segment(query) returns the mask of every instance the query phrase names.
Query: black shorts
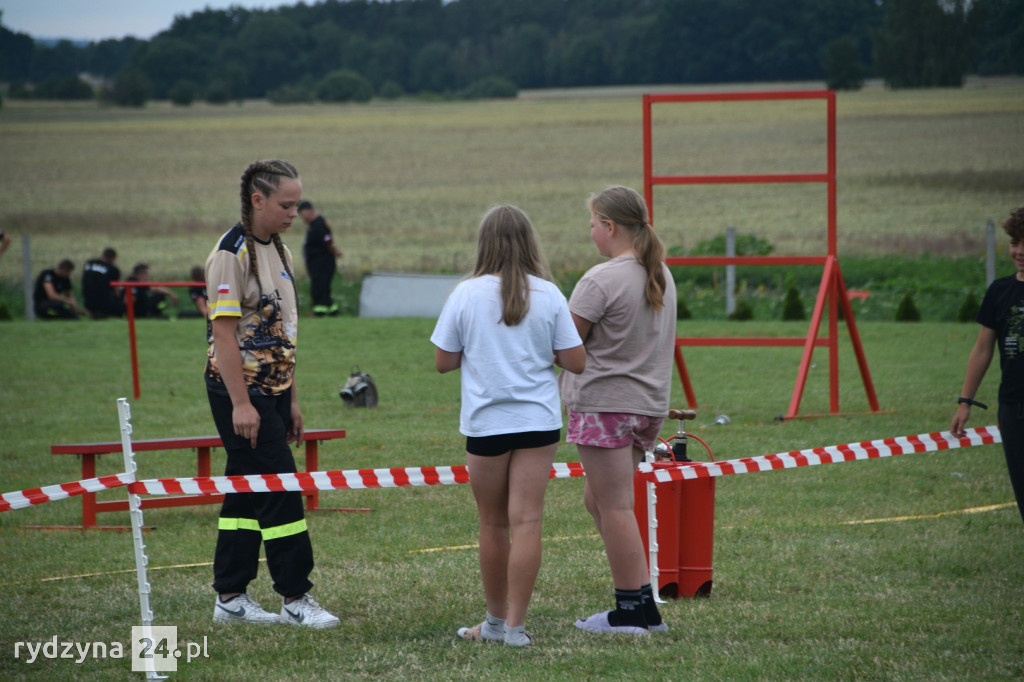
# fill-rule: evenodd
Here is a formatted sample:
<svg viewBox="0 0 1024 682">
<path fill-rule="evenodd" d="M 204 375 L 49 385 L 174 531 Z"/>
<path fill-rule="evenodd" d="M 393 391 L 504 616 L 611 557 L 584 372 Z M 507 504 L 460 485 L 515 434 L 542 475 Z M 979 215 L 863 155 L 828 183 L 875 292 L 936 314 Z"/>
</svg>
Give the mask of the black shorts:
<svg viewBox="0 0 1024 682">
<path fill-rule="evenodd" d="M 471 454 L 485 457 L 498 456 L 517 449 L 527 449 L 538 448 L 558 443 L 561 437 L 560 429 L 548 431 L 534 431 L 479 437 L 466 437 L 466 451 Z"/>
</svg>

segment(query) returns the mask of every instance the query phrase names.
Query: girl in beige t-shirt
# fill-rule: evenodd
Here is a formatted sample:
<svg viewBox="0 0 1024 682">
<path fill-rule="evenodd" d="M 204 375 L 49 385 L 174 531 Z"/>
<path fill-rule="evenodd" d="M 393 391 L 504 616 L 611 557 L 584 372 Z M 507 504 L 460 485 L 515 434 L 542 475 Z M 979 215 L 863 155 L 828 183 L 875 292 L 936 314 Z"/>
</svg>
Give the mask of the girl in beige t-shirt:
<svg viewBox="0 0 1024 682">
<path fill-rule="evenodd" d="M 616 608 L 575 621 L 578 628 L 589 632 L 646 635 L 651 631 L 667 630 L 655 603 L 642 541 L 634 515 L 633 474 L 644 450 L 653 448 L 668 409 L 676 328 L 676 295 L 674 283 L 664 262 L 665 248 L 649 223 L 646 203 L 636 191 L 625 187 L 611 187 L 590 199 L 591 236 L 601 255 L 612 259 L 590 269 L 579 282 L 568 303 L 586 352 L 586 367 L 582 375 L 561 374 L 562 399 L 569 408 L 568 441 L 576 443 L 586 477 L 584 501 L 605 543 L 615 591 Z"/>
</svg>

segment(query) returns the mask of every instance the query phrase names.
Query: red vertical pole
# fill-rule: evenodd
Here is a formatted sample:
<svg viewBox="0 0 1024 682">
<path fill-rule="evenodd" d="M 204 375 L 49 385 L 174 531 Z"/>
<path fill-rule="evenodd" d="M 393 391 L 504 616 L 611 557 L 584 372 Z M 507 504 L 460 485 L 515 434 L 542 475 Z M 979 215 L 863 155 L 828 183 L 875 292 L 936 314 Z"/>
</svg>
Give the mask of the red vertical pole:
<svg viewBox="0 0 1024 682">
<path fill-rule="evenodd" d="M 644 195 L 647 206 L 650 224 L 653 225 L 653 183 L 652 179 L 653 173 L 652 144 L 651 101 L 650 95 L 643 95 L 643 159 L 644 181 Z"/>
<path fill-rule="evenodd" d="M 96 526 L 96 493 L 86 493 L 82 495 L 82 524 L 83 528 L 91 528 Z M 96 478 L 96 455 L 91 453 L 81 454 L 82 460 L 82 480 Z"/>
<path fill-rule="evenodd" d="M 140 398 L 140 388 L 138 364 L 136 336 L 133 295 L 131 286 L 125 287 L 125 300 L 129 332 L 130 352 L 133 380 L 133 394 L 135 399 Z"/>
<path fill-rule="evenodd" d="M 827 101 L 827 116 L 828 120 L 827 141 L 828 209 L 828 255 L 838 258 L 837 247 L 837 152 L 836 127 L 836 100 L 834 91 L 829 91 Z"/>
<path fill-rule="evenodd" d="M 837 163 L 836 130 L 836 100 L 834 91 L 829 91 L 827 98 L 827 148 L 828 238 L 828 254 L 834 263 L 838 263 L 837 244 Z M 830 405 L 831 414 L 839 413 L 839 368 L 838 345 L 838 282 L 840 278 L 837 264 L 827 284 L 829 293 L 828 298 L 829 318 L 828 322 L 829 348 Z"/>
<path fill-rule="evenodd" d="M 314 440 L 308 440 L 305 445 L 305 458 L 306 472 L 318 471 L 318 441 Z M 314 490 L 308 493 L 306 504 L 307 510 L 315 512 L 318 508 L 318 491 Z"/>
</svg>

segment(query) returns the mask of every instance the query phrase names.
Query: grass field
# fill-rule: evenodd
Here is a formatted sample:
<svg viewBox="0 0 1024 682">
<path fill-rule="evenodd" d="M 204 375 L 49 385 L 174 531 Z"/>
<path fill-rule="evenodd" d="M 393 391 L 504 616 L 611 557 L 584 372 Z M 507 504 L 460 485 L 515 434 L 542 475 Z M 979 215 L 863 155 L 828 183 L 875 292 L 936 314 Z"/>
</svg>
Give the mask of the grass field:
<svg viewBox="0 0 1024 682">
<path fill-rule="evenodd" d="M 645 641 L 586 637 L 571 621 L 611 605 L 611 587 L 602 547 L 582 506 L 580 479 L 551 481 L 545 519 L 545 557 L 527 624 L 537 643 L 527 652 L 455 642 L 454 630 L 480 616 L 483 608 L 475 552 L 475 517 L 468 485 L 323 493 L 323 507 L 371 507 L 372 513 L 317 512 L 309 518 L 317 559 L 315 595 L 344 619 L 340 628 L 324 632 L 213 627 L 210 582 L 216 506 L 146 511 L 146 540 L 155 624 L 178 626 L 179 642 L 208 642 L 209 658 L 182 665 L 172 679 L 220 680 L 361 679 L 710 679 L 1015 680 L 1024 675 L 1022 534 L 999 445 L 722 478 L 717 486 L 713 593 L 709 600 L 671 600 L 663 609 L 672 631 Z M 724 459 L 947 429 L 974 325 L 866 323 L 860 329 L 883 412 L 870 415 L 848 341 L 841 345 L 841 416 L 775 422 L 791 395 L 800 351 L 794 349 L 706 348 L 688 350 L 687 359 L 701 408 L 694 430 Z M 322 469 L 461 464 L 457 376 L 438 376 L 431 367 L 430 319 L 336 319 L 303 321 L 300 384 L 308 428 L 347 428 L 348 438 L 322 446 Z M 0 678 L 125 680 L 128 660 L 38 660 L 14 659 L 15 642 L 126 642 L 139 618 L 131 540 L 124 532 L 36 531 L 27 526 L 79 523 L 80 503 L 76 499 L 0 514 L 0 552 L 9 607 L 0 616 Z M 115 400 L 132 391 L 124 324 L 111 321 L 77 325 L 9 323 L 2 327 L 9 342 L 0 392 L 0 477 L 5 491 L 78 479 L 78 462 L 48 454 L 50 443 L 118 439 Z M 139 324 L 143 397 L 131 401 L 135 439 L 212 433 L 201 385 L 202 324 L 183 320 Z M 354 361 L 375 375 L 382 401 L 373 411 L 344 409 L 336 394 Z M 139 456 L 141 477 L 193 476 L 192 456 L 166 453 Z M 819 350 L 800 411 L 809 415 L 828 411 L 825 355 Z M 728 323 L 681 323 L 680 334 L 729 334 Z M 275 602 L 264 570 L 251 591 L 268 606 Z M 802 323 L 769 323 L 769 334 L 800 335 Z M 994 404 L 996 383 L 990 376 L 977 397 Z M 102 459 L 100 475 L 119 471 L 120 456 Z M 975 410 L 972 425 L 994 424 L 994 413 Z M 573 448 L 562 445 L 557 461 L 578 461 Z M 732 417 L 729 426 L 707 426 L 720 412 Z M 104 514 L 100 523 L 127 523 L 127 515 Z M 677 380 L 674 404 L 683 404 Z"/>
<path fill-rule="evenodd" d="M 303 175 L 305 194 L 321 207 L 346 254 L 340 264 L 350 278 L 366 270 L 462 271 L 469 265 L 478 218 L 492 203 L 517 203 L 532 216 L 556 273 L 583 270 L 596 260 L 588 241 L 585 196 L 610 184 L 643 185 L 640 88 L 605 91 L 526 93 L 513 101 L 274 106 L 263 102 L 182 108 L 156 102 L 140 110 L 8 101 L 0 112 L 0 186 L 4 187 L 0 229 L 32 237 L 33 272 L 68 256 L 81 263 L 109 244 L 119 249 L 123 268 L 143 259 L 153 264 L 153 278 L 180 278 L 205 258 L 213 239 L 237 219 L 237 181 L 244 167 L 255 158 L 282 157 L 293 161 Z M 890 91 L 877 87 L 837 95 L 839 249 L 841 254 L 933 253 L 945 255 L 982 254 L 984 223 L 1001 220 L 1019 201 L 1024 179 L 1024 79 L 970 80 L 966 88 Z M 825 110 L 821 101 L 771 103 L 662 105 L 655 106 L 655 173 L 824 172 Z M 725 187 L 659 187 L 655 194 L 655 223 L 667 245 L 689 248 L 731 226 L 774 243 L 779 254 L 820 254 L 825 252 L 826 197 L 822 185 L 750 185 Z M 20 282 L 20 249 L 16 246 L 5 256 L 2 281 Z M 298 247 L 304 227 L 296 225 L 287 241 Z M 812 83 L 770 86 L 800 89 L 821 87 Z"/>
<path fill-rule="evenodd" d="M 710 600 L 674 600 L 663 607 L 671 632 L 645 640 L 593 638 L 571 627 L 574 619 L 611 606 L 611 583 L 600 542 L 582 505 L 582 480 L 552 481 L 546 506 L 544 562 L 527 623 L 537 645 L 525 651 L 456 642 L 454 631 L 482 617 L 473 504 L 468 486 L 324 493 L 323 507 L 371 507 L 371 513 L 318 512 L 309 518 L 317 559 L 315 596 L 344 621 L 335 631 L 218 629 L 210 622 L 215 506 L 146 511 L 155 624 L 178 626 L 180 642 L 208 641 L 209 658 L 182 665 L 172 679 L 221 680 L 397 679 L 1012 680 L 1024 678 L 1024 540 L 999 445 L 985 447 L 717 479 L 714 587 Z M 34 271 L 68 256 L 80 264 L 109 244 L 119 249 L 122 267 L 149 260 L 156 278 L 181 279 L 237 217 L 237 177 L 252 159 L 280 156 L 297 163 L 307 191 L 339 235 L 349 280 L 365 270 L 461 271 L 468 265 L 479 215 L 494 202 L 515 202 L 531 213 L 556 273 L 576 273 L 598 260 L 588 237 L 584 198 L 609 183 L 642 184 L 639 90 L 524 93 L 516 101 L 275 107 L 263 103 L 179 109 L 156 103 L 140 111 L 5 101 L 0 113 L 0 226 L 17 240 L 0 263 L 0 288 L 20 287 L 20 234 L 31 237 Z M 1024 175 L 1024 79 L 972 80 L 963 90 L 889 91 L 876 87 L 839 95 L 839 253 L 862 257 L 928 253 L 941 277 L 943 257 L 983 253 L 983 226 L 1020 204 Z M 722 460 L 947 429 L 977 326 L 931 322 L 914 325 L 864 321 L 859 327 L 882 410 L 871 415 L 848 341 L 841 339 L 841 416 L 775 421 L 788 407 L 799 360 L 798 349 L 694 348 L 685 355 L 700 405 L 695 431 Z M 299 380 L 307 427 L 347 429 L 347 438 L 321 448 L 323 469 L 462 464 L 457 375 L 435 374 L 427 319 L 302 319 Z M 14 657 L 17 642 L 127 642 L 139 612 L 130 535 L 116 532 L 40 531 L 28 526 L 79 524 L 80 503 L 73 499 L 0 514 L 0 557 L 8 606 L 0 616 L 0 679 L 120 680 L 130 676 L 128 660 L 36 660 Z M 5 492 L 78 479 L 78 461 L 48 454 L 52 443 L 117 440 L 116 399 L 132 393 L 125 323 L 111 320 L 76 324 L 0 323 L 5 352 L 0 384 L 0 489 Z M 658 115 L 664 172 L 788 172 L 823 163 L 823 113 L 813 106 L 738 109 L 710 106 Z M 825 198 L 817 189 L 754 187 L 718 191 L 660 187 L 655 196 L 656 225 L 668 244 L 688 248 L 731 225 L 769 240 L 784 254 L 822 252 Z M 201 378 L 205 350 L 201 321 L 142 321 L 139 326 L 142 398 L 131 401 L 135 439 L 212 434 Z M 337 393 L 355 362 L 376 378 L 382 403 L 373 411 L 344 409 Z M 190 454 L 140 455 L 140 477 L 193 476 Z M 828 412 L 826 354 L 817 351 L 800 414 Z M 735 335 L 735 322 L 681 321 L 681 336 Z M 750 333 L 802 337 L 807 323 L 757 320 Z M 266 606 L 276 605 L 264 570 L 251 590 Z M 996 403 L 995 368 L 977 398 Z M 971 425 L 994 424 L 994 411 L 975 410 Z M 99 474 L 119 472 L 120 457 L 106 457 Z M 578 461 L 573 448 L 562 445 L 557 460 Z M 705 426 L 722 412 L 732 417 L 729 426 Z M 104 515 L 101 524 L 127 523 L 127 515 Z M 302 226 L 285 238 L 297 253 Z M 673 403 L 684 404 L 675 380 Z"/>
</svg>

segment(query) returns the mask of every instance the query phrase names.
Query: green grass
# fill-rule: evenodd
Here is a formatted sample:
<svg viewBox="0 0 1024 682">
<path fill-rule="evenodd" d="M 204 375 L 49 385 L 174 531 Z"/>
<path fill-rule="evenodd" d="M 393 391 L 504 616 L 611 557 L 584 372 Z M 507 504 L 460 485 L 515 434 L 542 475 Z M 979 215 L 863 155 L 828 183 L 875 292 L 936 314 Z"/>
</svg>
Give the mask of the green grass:
<svg viewBox="0 0 1024 682">
<path fill-rule="evenodd" d="M 1024 675 L 1022 533 L 999 445 L 721 478 L 717 482 L 713 593 L 709 600 L 672 600 L 662 608 L 672 631 L 646 641 L 588 636 L 572 627 L 572 620 L 611 605 L 610 580 L 601 544 L 582 505 L 582 480 L 551 481 L 545 515 L 545 557 L 528 621 L 537 645 L 525 651 L 455 642 L 454 630 L 481 617 L 483 605 L 475 552 L 475 516 L 469 486 L 323 492 L 322 507 L 371 507 L 371 513 L 317 512 L 309 517 L 317 559 L 315 594 L 344 619 L 331 631 L 213 627 L 210 582 L 217 507 L 146 510 L 146 540 L 155 624 L 178 626 L 179 642 L 208 640 L 210 659 L 181 665 L 173 679 L 219 680 L 360 679 L 781 679 L 1014 680 Z M 841 340 L 841 416 L 773 421 L 789 405 L 800 349 L 693 348 L 685 354 L 701 409 L 693 428 L 724 459 L 947 429 L 975 330 L 974 325 L 865 323 L 859 326 L 883 412 L 870 415 L 847 338 Z M 299 379 L 305 420 L 309 428 L 346 428 L 347 438 L 321 446 L 322 469 L 461 464 L 457 375 L 439 375 L 432 369 L 431 319 L 303 319 Z M 16 641 L 129 642 L 130 627 L 140 622 L 130 534 L 105 531 L 41 531 L 28 526 L 80 522 L 78 498 L 0 514 L 0 549 L 8 607 L 0 617 L 0 677 L 7 679 L 126 679 L 128 660 L 40 661 L 30 665 L 12 656 Z M 78 461 L 48 454 L 51 443 L 118 439 L 116 398 L 132 395 L 125 325 L 109 321 L 93 323 L 8 323 L 2 327 L 9 342 L 0 392 L 0 480 L 5 491 L 78 479 Z M 203 350 L 201 322 L 140 322 L 141 399 L 130 401 L 137 439 L 213 433 L 201 381 Z M 381 393 L 376 410 L 344 409 L 337 394 L 353 362 L 373 374 Z M 194 476 L 191 454 L 140 454 L 141 477 Z M 828 412 L 826 355 L 818 350 L 800 411 L 806 415 Z M 680 334 L 733 334 L 736 325 L 700 320 L 680 325 Z M 805 323 L 754 322 L 760 333 L 802 336 Z M 267 606 L 275 602 L 264 569 L 251 592 Z M 100 474 L 118 472 L 121 456 L 101 457 Z M 995 403 L 995 375 L 983 384 L 978 399 Z M 994 413 L 975 409 L 972 425 L 994 424 Z M 578 461 L 572 447 L 560 446 L 558 461 Z M 100 523 L 127 523 L 127 514 L 103 514 Z M 729 426 L 706 426 L 721 412 L 732 417 Z M 673 404 L 684 403 L 675 379 Z M 992 504 L 994 511 L 963 513 Z"/>
</svg>

